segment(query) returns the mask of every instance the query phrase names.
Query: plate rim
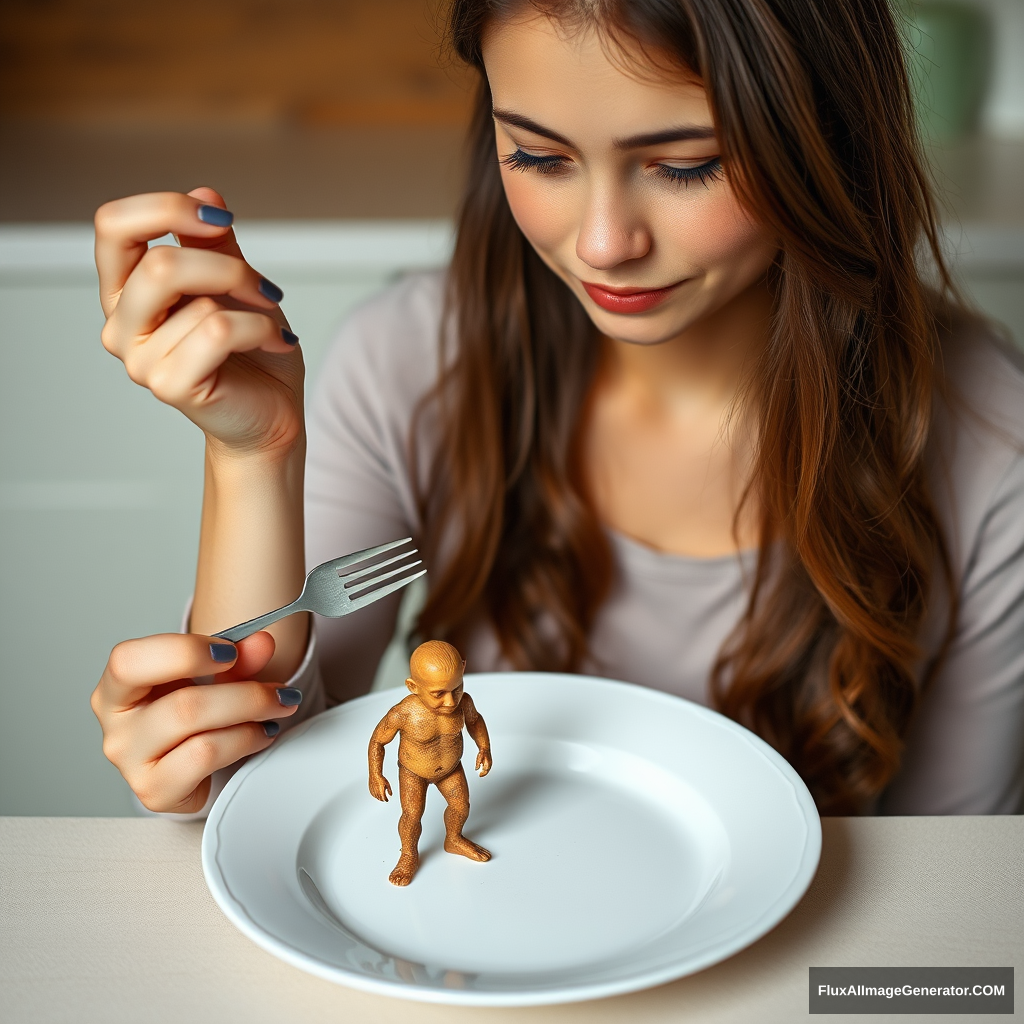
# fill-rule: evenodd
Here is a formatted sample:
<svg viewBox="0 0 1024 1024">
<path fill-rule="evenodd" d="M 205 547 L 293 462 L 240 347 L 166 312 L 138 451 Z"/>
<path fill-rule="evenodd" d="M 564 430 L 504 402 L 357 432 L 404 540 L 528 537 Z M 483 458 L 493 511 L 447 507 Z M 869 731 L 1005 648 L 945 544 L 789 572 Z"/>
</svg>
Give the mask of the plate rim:
<svg viewBox="0 0 1024 1024">
<path fill-rule="evenodd" d="M 220 846 L 219 828 L 235 794 L 247 778 L 282 746 L 296 740 L 316 724 L 345 715 L 360 704 L 377 702 L 392 689 L 373 691 L 317 714 L 290 730 L 277 742 L 250 759 L 232 775 L 214 803 L 205 822 L 201 850 L 203 873 L 208 889 L 222 912 L 245 936 L 267 952 L 301 970 L 337 984 L 378 995 L 410 1001 L 463 1006 L 506 1007 L 557 1005 L 611 997 L 655 987 L 699 972 L 725 960 L 758 941 L 784 919 L 800 902 L 813 880 L 820 861 L 822 838 L 821 820 L 806 784 L 782 755 L 752 731 L 712 709 L 667 692 L 611 678 L 570 673 L 496 671 L 466 674 L 467 689 L 474 681 L 497 680 L 511 675 L 568 681 L 576 685 L 583 682 L 637 691 L 646 699 L 676 705 L 681 702 L 692 712 L 728 729 L 758 752 L 790 783 L 807 829 L 803 849 L 792 879 L 767 908 L 736 935 L 709 947 L 700 954 L 612 981 L 547 988 L 486 991 L 451 989 L 375 978 L 325 962 L 271 934 L 250 917 L 243 903 L 234 896 L 216 858 Z"/>
</svg>

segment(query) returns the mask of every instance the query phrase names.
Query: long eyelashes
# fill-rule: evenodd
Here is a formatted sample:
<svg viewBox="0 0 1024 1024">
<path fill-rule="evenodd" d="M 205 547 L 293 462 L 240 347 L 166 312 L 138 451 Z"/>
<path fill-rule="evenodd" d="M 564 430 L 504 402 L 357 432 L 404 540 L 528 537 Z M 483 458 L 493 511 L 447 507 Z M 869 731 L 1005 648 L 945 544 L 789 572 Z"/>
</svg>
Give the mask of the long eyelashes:
<svg viewBox="0 0 1024 1024">
<path fill-rule="evenodd" d="M 713 181 L 721 180 L 723 176 L 721 159 L 716 157 L 696 167 L 676 167 L 664 164 L 655 164 L 655 171 L 660 177 L 677 184 L 687 185 L 691 182 L 699 182 L 706 187 Z M 499 161 L 510 170 L 523 171 L 533 171 L 543 174 L 558 172 L 564 166 L 565 158 L 560 156 L 536 156 L 519 149 L 513 152 Z"/>
<path fill-rule="evenodd" d="M 563 158 L 559 156 L 537 156 L 529 154 L 517 148 L 514 152 L 502 159 L 501 163 L 510 169 L 523 171 L 532 170 L 542 173 L 550 173 L 559 169 L 563 162 Z"/>
<path fill-rule="evenodd" d="M 721 180 L 723 176 L 721 160 L 717 157 L 705 163 L 691 168 L 678 167 L 662 164 L 656 165 L 656 173 L 674 183 L 687 185 L 692 181 L 698 181 L 706 187 L 710 181 Z"/>
</svg>

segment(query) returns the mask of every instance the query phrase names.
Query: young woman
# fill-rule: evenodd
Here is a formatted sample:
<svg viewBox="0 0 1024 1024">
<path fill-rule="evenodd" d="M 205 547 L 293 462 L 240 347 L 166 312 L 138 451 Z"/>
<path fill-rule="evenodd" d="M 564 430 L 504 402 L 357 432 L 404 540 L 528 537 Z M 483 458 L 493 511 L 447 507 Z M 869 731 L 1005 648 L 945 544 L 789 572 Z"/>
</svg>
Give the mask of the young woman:
<svg viewBox="0 0 1024 1024">
<path fill-rule="evenodd" d="M 595 672 L 663 689 L 718 708 L 761 734 L 797 767 L 824 813 L 1013 813 L 1024 784 L 1024 372 L 954 297 L 939 254 L 933 210 L 916 142 L 899 32 L 885 0 L 454 0 L 449 28 L 456 53 L 481 71 L 455 255 L 447 273 L 409 277 L 358 310 L 344 329 L 319 378 L 306 451 L 299 352 L 279 310 L 280 292 L 244 262 L 213 190 L 131 197 L 98 211 L 97 252 L 109 350 L 124 360 L 129 375 L 190 417 L 207 435 L 206 490 L 191 633 L 131 640 L 116 647 L 93 699 L 110 757 L 148 808 L 196 813 L 212 800 L 211 774 L 264 747 L 298 714 L 365 692 L 394 625 L 397 597 L 346 619 L 316 622 L 295 616 L 237 646 L 212 643 L 208 634 L 293 599 L 307 564 L 412 532 L 428 557 L 430 588 L 416 632 L 456 642 L 475 670 L 506 667 Z M 182 248 L 145 246 L 173 230 Z M 191 686 L 190 677 L 221 673 L 219 686 Z"/>
</svg>

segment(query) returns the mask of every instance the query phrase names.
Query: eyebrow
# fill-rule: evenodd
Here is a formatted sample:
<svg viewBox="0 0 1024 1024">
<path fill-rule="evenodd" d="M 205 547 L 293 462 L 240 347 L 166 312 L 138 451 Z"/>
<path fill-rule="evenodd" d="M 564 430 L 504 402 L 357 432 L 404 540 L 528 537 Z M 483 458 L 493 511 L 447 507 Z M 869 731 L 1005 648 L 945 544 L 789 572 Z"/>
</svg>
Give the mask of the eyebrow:
<svg viewBox="0 0 1024 1024">
<path fill-rule="evenodd" d="M 616 140 L 613 147 L 620 150 L 643 148 L 671 142 L 714 139 L 716 134 L 713 127 L 697 125 L 681 125 L 656 132 L 644 133 Z M 495 108 L 492 112 L 493 117 L 497 120 L 547 138 L 570 148 L 576 148 L 566 137 L 523 115 L 510 111 Z"/>
</svg>

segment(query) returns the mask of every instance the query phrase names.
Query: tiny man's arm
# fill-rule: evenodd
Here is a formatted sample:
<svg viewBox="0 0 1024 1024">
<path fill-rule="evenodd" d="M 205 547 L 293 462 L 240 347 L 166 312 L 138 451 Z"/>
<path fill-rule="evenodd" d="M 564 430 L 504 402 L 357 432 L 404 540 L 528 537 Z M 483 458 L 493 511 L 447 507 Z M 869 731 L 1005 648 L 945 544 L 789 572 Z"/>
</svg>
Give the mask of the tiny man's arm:
<svg viewBox="0 0 1024 1024">
<path fill-rule="evenodd" d="M 376 727 L 371 737 L 368 750 L 369 782 L 370 793 L 378 800 L 386 802 L 393 791 L 383 773 L 385 746 L 393 740 L 401 728 L 401 714 L 397 706 L 390 710 Z"/>
<path fill-rule="evenodd" d="M 464 694 L 462 702 L 467 731 L 479 749 L 475 765 L 481 778 L 490 772 L 492 765 L 492 760 L 488 733 L 484 720 L 477 710 L 469 694 Z"/>
</svg>

